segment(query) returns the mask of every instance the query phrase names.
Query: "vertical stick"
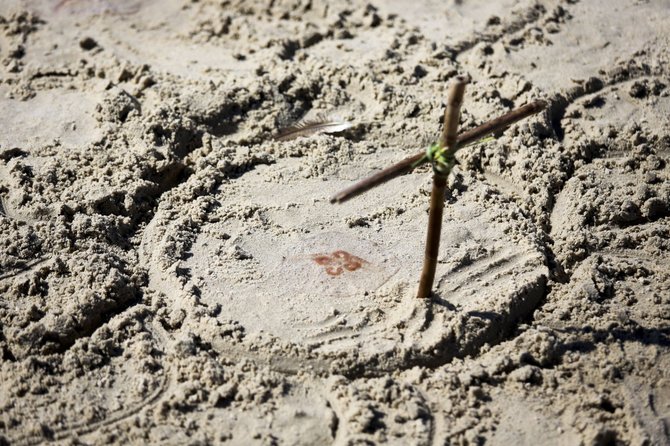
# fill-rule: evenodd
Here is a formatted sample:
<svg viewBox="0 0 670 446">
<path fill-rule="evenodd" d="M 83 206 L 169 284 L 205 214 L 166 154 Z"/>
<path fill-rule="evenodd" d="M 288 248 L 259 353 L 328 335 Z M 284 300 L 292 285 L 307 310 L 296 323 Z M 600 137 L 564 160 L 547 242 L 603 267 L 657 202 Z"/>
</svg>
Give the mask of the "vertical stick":
<svg viewBox="0 0 670 446">
<path fill-rule="evenodd" d="M 433 179 L 427 236 L 423 268 L 421 275 L 417 298 L 429 298 L 434 281 L 439 251 L 439 245 L 443 215 L 444 201 L 446 184 L 451 165 L 447 165 L 446 174 L 439 174 L 436 169 Z M 457 136 L 460 112 L 467 80 L 459 76 L 450 87 L 444 118 L 443 130 L 439 140 L 439 146 L 446 149 L 448 157 L 452 157 L 457 149 Z"/>
<path fill-rule="evenodd" d="M 431 291 L 435 276 L 438 254 L 439 256 L 439 245 L 443 215 L 445 193 L 447 177 L 435 174 L 433 177 L 433 186 L 431 196 L 430 210 L 423 268 L 421 275 L 417 297 L 421 298 L 425 298 L 429 297 Z"/>
</svg>

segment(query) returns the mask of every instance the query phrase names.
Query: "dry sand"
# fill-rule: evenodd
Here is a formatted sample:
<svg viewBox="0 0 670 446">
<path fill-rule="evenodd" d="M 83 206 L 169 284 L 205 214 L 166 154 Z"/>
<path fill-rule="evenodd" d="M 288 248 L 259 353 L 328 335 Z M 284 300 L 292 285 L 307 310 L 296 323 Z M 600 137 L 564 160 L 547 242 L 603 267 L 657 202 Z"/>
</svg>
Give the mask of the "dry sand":
<svg viewBox="0 0 670 446">
<path fill-rule="evenodd" d="M 670 6 L 667 0 L 358 1 L 126 0 L 2 0 L 0 12 L 0 444 L 30 444 L 53 439 L 65 444 L 373 444 L 668 445 L 670 440 Z M 426 166 L 342 205 L 329 205 L 328 197 L 355 180 L 421 149 L 438 135 L 448 81 L 459 72 L 471 75 L 460 125 L 466 129 L 537 98 L 551 102 L 547 111 L 513 127 L 492 141 L 463 150 L 449 184 L 434 300 L 414 299 L 421 266 L 431 174 Z M 346 132 L 278 142 L 270 137 L 283 125 L 324 112 L 357 122 Z"/>
</svg>

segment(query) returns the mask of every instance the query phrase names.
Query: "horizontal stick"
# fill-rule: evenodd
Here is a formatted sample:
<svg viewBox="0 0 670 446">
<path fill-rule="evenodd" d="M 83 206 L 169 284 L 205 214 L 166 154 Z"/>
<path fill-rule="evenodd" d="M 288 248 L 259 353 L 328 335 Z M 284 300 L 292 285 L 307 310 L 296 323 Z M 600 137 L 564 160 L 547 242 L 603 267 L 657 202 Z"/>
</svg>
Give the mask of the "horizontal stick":
<svg viewBox="0 0 670 446">
<path fill-rule="evenodd" d="M 375 187 L 401 175 L 408 173 L 415 167 L 422 162 L 425 156 L 425 151 L 409 157 L 370 176 L 339 192 L 330 199 L 330 203 L 342 203 Z M 457 140 L 457 148 L 460 148 L 476 141 L 492 133 L 502 130 L 515 123 L 539 112 L 543 110 L 547 105 L 546 101 L 538 100 L 520 107 L 470 130 L 459 134 Z"/>
</svg>

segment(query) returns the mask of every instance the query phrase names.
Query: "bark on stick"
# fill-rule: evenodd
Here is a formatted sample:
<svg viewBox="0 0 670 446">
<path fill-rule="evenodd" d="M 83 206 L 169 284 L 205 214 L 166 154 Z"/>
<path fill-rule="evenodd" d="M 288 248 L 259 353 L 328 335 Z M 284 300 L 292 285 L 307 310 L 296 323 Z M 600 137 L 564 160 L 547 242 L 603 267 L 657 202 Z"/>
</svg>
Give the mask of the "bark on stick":
<svg viewBox="0 0 670 446">
<path fill-rule="evenodd" d="M 417 297 L 422 298 L 429 298 L 434 281 L 438 256 L 444 205 L 444 198 L 448 172 L 444 175 L 436 172 L 433 177 L 433 186 L 431 194 L 431 200 L 423 268 L 420 279 Z M 450 88 L 444 118 L 443 130 L 438 143 L 441 148 L 445 148 L 449 155 L 453 156 L 457 149 L 457 140 L 460 111 L 467 82 L 464 78 L 459 77 L 452 84 Z"/>
<path fill-rule="evenodd" d="M 416 165 L 420 164 L 425 156 L 425 152 L 423 151 L 401 161 L 370 176 L 339 192 L 330 199 L 330 203 L 342 203 L 369 190 L 395 178 L 411 171 Z M 497 118 L 491 120 L 477 127 L 462 133 L 458 137 L 457 143 L 459 148 L 475 142 L 493 133 L 503 130 L 509 126 L 519 121 L 535 114 L 545 109 L 547 105 L 545 101 L 538 100 L 513 110 Z"/>
</svg>

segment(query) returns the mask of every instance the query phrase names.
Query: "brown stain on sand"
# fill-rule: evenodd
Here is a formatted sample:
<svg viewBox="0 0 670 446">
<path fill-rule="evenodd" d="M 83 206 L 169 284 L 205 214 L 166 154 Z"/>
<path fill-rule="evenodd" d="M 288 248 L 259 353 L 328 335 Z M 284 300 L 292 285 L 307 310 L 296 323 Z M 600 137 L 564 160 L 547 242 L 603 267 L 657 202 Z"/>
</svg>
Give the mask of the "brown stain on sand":
<svg viewBox="0 0 670 446">
<path fill-rule="evenodd" d="M 317 264 L 325 267 L 325 272 L 332 277 L 339 276 L 346 271 L 352 272 L 359 269 L 368 262 L 361 258 L 342 250 L 338 250 L 328 254 L 315 254 L 311 256 L 312 260 Z"/>
</svg>

